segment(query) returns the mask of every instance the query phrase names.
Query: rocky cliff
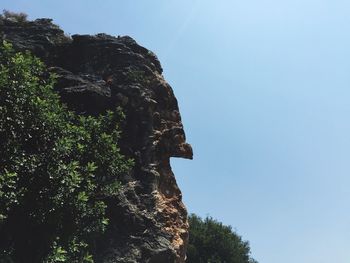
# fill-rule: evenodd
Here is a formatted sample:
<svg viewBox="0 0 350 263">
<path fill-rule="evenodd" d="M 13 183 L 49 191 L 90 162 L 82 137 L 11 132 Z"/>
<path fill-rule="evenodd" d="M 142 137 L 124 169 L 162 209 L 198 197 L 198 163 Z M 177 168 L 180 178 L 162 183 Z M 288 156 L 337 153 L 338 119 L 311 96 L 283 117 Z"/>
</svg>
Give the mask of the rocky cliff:
<svg viewBox="0 0 350 263">
<path fill-rule="evenodd" d="M 104 238 L 99 241 L 99 250 L 96 257 L 96 262 L 167 262 L 184 262 L 188 237 L 188 226 L 186 209 L 182 202 L 181 192 L 177 185 L 170 166 L 169 157 L 192 158 L 192 148 L 186 142 L 177 101 L 170 86 L 163 78 L 161 66 L 156 56 L 150 51 L 140 46 L 130 37 L 114 37 L 107 34 L 66 36 L 62 30 L 49 19 L 38 19 L 34 21 L 24 21 L 18 22 L 14 19 L 0 19 L 0 38 L 12 43 L 17 50 L 28 50 L 43 60 L 51 72 L 57 75 L 56 89 L 69 108 L 79 113 L 96 115 L 107 110 L 114 110 L 117 106 L 121 106 L 126 116 L 122 137 L 121 148 L 125 155 L 135 160 L 135 167 L 131 173 L 122 178 L 123 186 L 118 198 L 109 203 L 108 212 L 113 219 Z"/>
</svg>

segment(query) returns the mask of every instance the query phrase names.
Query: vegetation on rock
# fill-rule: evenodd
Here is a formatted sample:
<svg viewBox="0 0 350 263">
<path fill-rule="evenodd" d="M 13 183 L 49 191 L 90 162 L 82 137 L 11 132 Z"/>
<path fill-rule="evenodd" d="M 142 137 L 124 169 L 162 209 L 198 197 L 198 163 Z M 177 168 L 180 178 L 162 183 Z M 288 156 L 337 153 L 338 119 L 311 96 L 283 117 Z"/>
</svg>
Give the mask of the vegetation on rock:
<svg viewBox="0 0 350 263">
<path fill-rule="evenodd" d="M 129 171 L 133 163 L 121 154 L 118 145 L 120 134 L 119 124 L 123 117 L 119 110 L 107 113 L 98 117 L 76 115 L 59 102 L 59 96 L 53 91 L 54 77 L 48 74 L 42 62 L 28 53 L 16 53 L 8 43 L 4 42 L 0 48 L 0 237 L 0 254 L 1 262 L 93 262 L 93 254 L 96 238 L 104 232 L 109 222 L 106 201 L 116 195 L 120 186 L 118 178 Z"/>
<path fill-rule="evenodd" d="M 250 250 L 249 243 L 244 241 L 234 232 L 230 226 L 226 226 L 210 217 L 206 217 L 204 220 L 192 213 L 189 217 L 189 223 L 190 227 L 189 234 L 189 244 L 187 254 L 187 262 L 190 263 L 258 263 L 250 257 Z"/>
<path fill-rule="evenodd" d="M 12 12 L 7 10 L 3 10 L 3 14 L 0 14 L 0 19 L 13 20 L 11 21 L 22 23 L 27 21 L 28 14 L 22 12 L 20 13 Z"/>
</svg>

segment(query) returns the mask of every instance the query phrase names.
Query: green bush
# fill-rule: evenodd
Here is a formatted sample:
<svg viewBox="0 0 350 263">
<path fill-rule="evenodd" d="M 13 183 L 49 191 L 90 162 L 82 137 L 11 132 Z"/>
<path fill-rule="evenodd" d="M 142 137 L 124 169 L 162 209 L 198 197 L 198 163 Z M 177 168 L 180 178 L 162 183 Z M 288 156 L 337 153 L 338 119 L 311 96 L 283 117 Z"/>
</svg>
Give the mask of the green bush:
<svg viewBox="0 0 350 263">
<path fill-rule="evenodd" d="M 250 257 L 250 250 L 249 243 L 242 240 L 240 236 L 233 232 L 230 226 L 226 226 L 219 222 L 209 217 L 208 217 L 203 220 L 199 217 L 193 214 L 189 215 L 189 223 L 190 227 L 189 234 L 189 244 L 187 254 L 187 262 L 190 263 L 258 263 Z"/>
<path fill-rule="evenodd" d="M 23 23 L 27 21 L 28 14 L 22 12 L 18 13 L 12 12 L 7 10 L 3 10 L 3 14 L 0 14 L 0 18 L 2 18 L 7 20 L 11 20 L 15 22 Z"/>
<path fill-rule="evenodd" d="M 125 158 L 118 147 L 120 132 L 118 124 L 123 117 L 119 110 L 97 117 L 79 116 L 69 111 L 59 101 L 59 96 L 53 92 L 54 77 L 46 73 L 43 63 L 28 53 L 15 53 L 10 44 L 4 42 L 0 47 L 0 256 L 1 262 L 41 262 L 45 263 L 62 262 L 93 262 L 94 240 L 104 232 L 110 220 L 106 215 L 106 200 L 116 195 L 119 187 L 118 177 L 131 169 L 132 161 Z"/>
</svg>

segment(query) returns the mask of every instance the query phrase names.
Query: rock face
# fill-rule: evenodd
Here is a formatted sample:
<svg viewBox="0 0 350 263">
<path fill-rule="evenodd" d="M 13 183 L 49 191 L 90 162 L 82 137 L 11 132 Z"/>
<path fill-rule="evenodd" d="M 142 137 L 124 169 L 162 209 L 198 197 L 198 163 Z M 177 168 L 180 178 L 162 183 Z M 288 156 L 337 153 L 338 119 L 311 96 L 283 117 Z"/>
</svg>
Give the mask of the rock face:
<svg viewBox="0 0 350 263">
<path fill-rule="evenodd" d="M 105 34 L 68 36 L 48 19 L 39 19 L 27 22 L 18 22 L 8 19 L 0 19 L 0 38 L 12 43 L 17 50 L 29 50 L 43 60 L 52 72 L 58 75 L 56 87 L 63 101 L 71 109 L 83 114 L 98 114 L 108 110 L 113 110 L 120 105 L 126 116 L 121 144 L 122 152 L 135 160 L 135 167 L 131 173 L 122 178 L 123 186 L 118 199 L 110 202 L 108 212 L 113 219 L 103 240 L 99 240 L 99 249 L 96 256 L 96 262 L 102 263 L 123 262 L 154 262 L 175 263 L 184 262 L 188 238 L 188 226 L 186 209 L 182 202 L 181 192 L 178 187 L 170 166 L 169 157 L 192 158 L 192 150 L 190 145 L 186 143 L 177 101 L 170 86 L 163 78 L 161 65 L 153 53 L 139 45 L 130 37 L 113 37 Z"/>
</svg>

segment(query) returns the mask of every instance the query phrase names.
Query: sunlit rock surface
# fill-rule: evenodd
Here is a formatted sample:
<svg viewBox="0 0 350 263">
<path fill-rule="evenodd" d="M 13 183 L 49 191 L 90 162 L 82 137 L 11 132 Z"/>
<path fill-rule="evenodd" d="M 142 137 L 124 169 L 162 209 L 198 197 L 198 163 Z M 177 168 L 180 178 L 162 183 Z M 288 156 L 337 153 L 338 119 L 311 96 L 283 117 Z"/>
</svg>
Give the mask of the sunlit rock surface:
<svg viewBox="0 0 350 263">
<path fill-rule="evenodd" d="M 169 157 L 192 158 L 192 148 L 186 141 L 177 102 L 172 89 L 162 76 L 162 68 L 157 58 L 153 53 L 139 45 L 130 37 L 115 37 L 104 34 L 66 36 L 62 30 L 48 19 L 38 19 L 34 21 L 19 23 L 9 20 L 0 20 L 0 37 L 12 43 L 17 50 L 29 50 L 42 59 L 58 77 L 56 87 L 62 98 L 69 108 L 83 114 L 98 114 L 108 110 L 115 110 L 117 106 L 121 106 L 127 118 L 122 128 L 123 132 L 121 147 L 123 153 L 136 161 L 132 173 L 122 178 L 123 187 L 118 199 L 109 201 L 108 212 L 113 219 L 105 236 L 97 241 L 100 247 L 96 253 L 96 262 L 178 262 L 184 262 L 188 236 L 188 226 L 186 209 L 182 202 L 181 192 L 178 187 L 170 166 Z"/>
</svg>

